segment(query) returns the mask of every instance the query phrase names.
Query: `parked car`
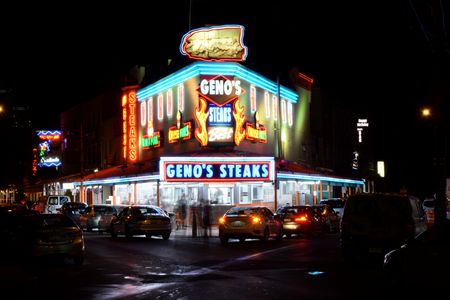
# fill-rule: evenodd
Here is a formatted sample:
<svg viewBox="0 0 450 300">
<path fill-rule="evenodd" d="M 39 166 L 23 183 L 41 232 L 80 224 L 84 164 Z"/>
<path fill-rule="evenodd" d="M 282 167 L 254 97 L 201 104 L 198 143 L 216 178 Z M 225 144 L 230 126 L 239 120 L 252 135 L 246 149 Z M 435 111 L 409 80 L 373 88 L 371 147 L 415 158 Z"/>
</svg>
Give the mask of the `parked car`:
<svg viewBox="0 0 450 300">
<path fill-rule="evenodd" d="M 24 205 L 18 204 L 0 204 L 0 235 L 2 238 L 2 245 L 0 248 L 0 254 L 8 254 L 3 257 L 17 256 L 17 251 L 21 249 L 21 247 L 18 232 L 23 221 L 23 217 L 39 214 L 39 212 L 35 210 L 29 209 Z"/>
<path fill-rule="evenodd" d="M 64 203 L 69 202 L 71 201 L 70 197 L 65 195 L 52 195 L 47 197 L 46 202 L 44 206 L 44 211 L 43 209 L 42 213 L 59 213 L 61 208 Z"/>
<path fill-rule="evenodd" d="M 70 217 L 77 225 L 81 227 L 80 218 L 80 217 L 88 206 L 86 203 L 76 202 L 67 202 L 62 205 L 62 206 L 60 210 L 61 213 L 66 215 Z"/>
<path fill-rule="evenodd" d="M 309 236 L 316 235 L 322 235 L 325 231 L 325 225 L 318 211 L 314 209 L 314 207 L 307 205 L 302 205 L 298 206 L 285 206 L 278 209 L 276 214 L 282 222 L 283 232 L 289 239 L 293 234 L 298 235 L 305 234 Z"/>
<path fill-rule="evenodd" d="M 146 235 L 147 239 L 153 236 L 160 236 L 165 240 L 169 239 L 172 229 L 171 217 L 161 208 L 157 206 L 147 205 L 144 206 L 130 206 L 123 208 L 119 214 L 115 214 L 111 220 L 110 225 L 110 231 L 111 237 L 115 238 L 120 234 L 124 234 L 128 239 L 136 235 Z"/>
<path fill-rule="evenodd" d="M 83 214 L 80 215 L 80 224 L 83 229 L 89 231 L 95 230 L 100 231 L 108 231 L 110 228 L 110 224 L 112 219 L 114 215 L 118 213 L 116 207 L 106 204 L 95 204 L 89 206 L 85 209 Z"/>
<path fill-rule="evenodd" d="M 82 264 L 84 260 L 85 250 L 85 246 L 83 232 L 71 218 L 60 213 L 56 214 L 36 214 L 25 217 L 20 229 L 22 246 L 21 250 L 26 257 L 61 257 L 73 259 L 74 263 L 78 265 Z"/>
<path fill-rule="evenodd" d="M 321 222 L 324 227 L 324 231 L 326 232 L 333 233 L 339 232 L 340 226 L 340 219 L 339 213 L 336 212 L 330 205 L 326 204 L 322 204 L 320 205 L 316 205 L 312 206 L 316 211 L 321 219 Z"/>
<path fill-rule="evenodd" d="M 229 239 L 237 239 L 241 242 L 245 241 L 248 238 L 257 238 L 262 241 L 266 241 L 270 238 L 276 238 L 277 240 L 281 240 L 283 236 L 283 229 L 281 220 L 273 214 L 273 213 L 269 208 L 262 206 L 243 206 L 241 207 L 233 207 L 226 211 L 224 215 L 219 220 L 219 236 L 222 244 L 227 244 Z"/>
<path fill-rule="evenodd" d="M 318 203 L 321 204 L 327 204 L 331 206 L 340 216 L 341 217 L 343 213 L 345 202 L 342 198 L 330 198 L 328 199 L 323 199 Z"/>
<path fill-rule="evenodd" d="M 426 223 L 423 211 L 421 208 L 419 199 L 412 196 L 398 194 L 380 193 L 372 193 L 370 194 L 357 194 L 349 196 L 346 202 L 341 220 L 340 242 L 344 257 L 350 261 L 362 259 L 373 258 L 377 261 L 382 259 L 387 252 L 400 246 L 407 240 L 426 229 Z"/>
<path fill-rule="evenodd" d="M 438 289 L 448 291 L 448 276 L 444 275 L 450 270 L 450 261 L 448 256 L 450 252 L 450 220 L 446 220 L 441 226 L 432 226 L 422 233 L 408 240 L 400 247 L 390 251 L 384 257 L 383 269 L 387 284 L 391 287 L 396 287 L 407 291 L 412 286 L 419 286 L 424 290 L 432 291 Z"/>
</svg>

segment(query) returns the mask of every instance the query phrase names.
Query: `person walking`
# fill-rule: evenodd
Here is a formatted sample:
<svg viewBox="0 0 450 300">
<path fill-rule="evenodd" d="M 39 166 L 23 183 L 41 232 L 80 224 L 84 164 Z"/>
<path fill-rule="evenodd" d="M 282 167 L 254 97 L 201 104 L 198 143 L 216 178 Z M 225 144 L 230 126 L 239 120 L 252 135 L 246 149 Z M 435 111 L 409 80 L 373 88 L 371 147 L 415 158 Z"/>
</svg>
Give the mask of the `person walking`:
<svg viewBox="0 0 450 300">
<path fill-rule="evenodd" d="M 204 234 L 204 238 L 209 238 L 207 237 L 211 236 L 211 206 L 208 200 L 203 207 L 203 216 Z"/>
</svg>

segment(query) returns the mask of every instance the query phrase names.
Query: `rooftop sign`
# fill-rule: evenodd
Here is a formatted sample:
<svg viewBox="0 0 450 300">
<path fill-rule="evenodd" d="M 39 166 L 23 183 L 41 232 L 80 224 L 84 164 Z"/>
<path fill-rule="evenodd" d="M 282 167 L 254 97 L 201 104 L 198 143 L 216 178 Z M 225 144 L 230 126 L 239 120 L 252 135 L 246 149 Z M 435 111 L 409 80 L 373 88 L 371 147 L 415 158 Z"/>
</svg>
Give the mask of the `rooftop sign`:
<svg viewBox="0 0 450 300">
<path fill-rule="evenodd" d="M 180 47 L 180 51 L 183 55 L 187 55 L 190 59 L 209 61 L 245 61 L 247 54 L 247 48 L 243 44 L 244 27 L 239 25 L 224 25 L 222 26 L 216 26 L 200 28 L 192 30 L 183 36 Z"/>
</svg>

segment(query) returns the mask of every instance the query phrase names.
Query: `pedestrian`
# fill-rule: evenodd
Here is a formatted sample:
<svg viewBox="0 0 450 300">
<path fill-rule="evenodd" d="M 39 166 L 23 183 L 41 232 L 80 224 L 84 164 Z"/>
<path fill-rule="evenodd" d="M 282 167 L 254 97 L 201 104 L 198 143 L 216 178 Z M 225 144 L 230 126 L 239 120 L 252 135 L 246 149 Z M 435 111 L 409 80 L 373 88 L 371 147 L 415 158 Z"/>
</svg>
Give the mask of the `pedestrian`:
<svg viewBox="0 0 450 300">
<path fill-rule="evenodd" d="M 182 228 L 186 228 L 187 227 L 186 223 L 187 211 L 187 207 L 186 202 L 184 199 L 181 204 L 180 215 L 181 213 L 181 219 L 182 223 L 181 224 Z"/>
<path fill-rule="evenodd" d="M 208 238 L 208 236 L 211 236 L 211 206 L 208 200 L 203 207 L 203 216 L 204 234 L 204 238 Z"/>
</svg>

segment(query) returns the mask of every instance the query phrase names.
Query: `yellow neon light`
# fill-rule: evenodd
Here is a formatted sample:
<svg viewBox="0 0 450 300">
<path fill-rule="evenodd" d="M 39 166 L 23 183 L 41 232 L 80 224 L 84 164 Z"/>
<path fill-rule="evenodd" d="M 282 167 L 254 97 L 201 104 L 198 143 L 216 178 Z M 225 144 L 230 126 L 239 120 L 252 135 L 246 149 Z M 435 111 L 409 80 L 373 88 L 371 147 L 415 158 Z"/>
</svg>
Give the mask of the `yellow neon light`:
<svg viewBox="0 0 450 300">
<path fill-rule="evenodd" d="M 239 146 L 240 142 L 245 138 L 245 130 L 243 127 L 245 120 L 244 110 L 244 106 L 240 106 L 240 100 L 238 99 L 234 102 L 233 107 L 234 107 L 233 114 L 235 121 L 236 125 L 235 129 L 234 140 L 236 145 Z"/>
<path fill-rule="evenodd" d="M 196 108 L 195 113 L 195 118 L 197 122 L 198 126 L 195 131 L 195 135 L 196 139 L 200 142 L 201 146 L 206 146 L 208 143 L 208 133 L 206 127 L 206 121 L 208 117 L 209 113 L 210 112 L 206 112 L 207 106 L 205 99 L 201 98 L 200 99 L 200 108 Z"/>
</svg>

